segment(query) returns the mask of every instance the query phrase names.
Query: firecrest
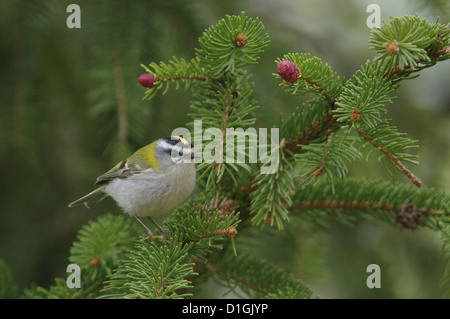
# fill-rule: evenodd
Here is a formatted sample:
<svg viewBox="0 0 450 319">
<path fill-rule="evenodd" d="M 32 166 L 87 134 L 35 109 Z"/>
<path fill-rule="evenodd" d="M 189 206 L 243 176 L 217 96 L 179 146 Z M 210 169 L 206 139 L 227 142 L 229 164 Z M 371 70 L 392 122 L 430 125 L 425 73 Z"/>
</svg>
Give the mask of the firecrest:
<svg viewBox="0 0 450 319">
<path fill-rule="evenodd" d="M 146 216 L 164 235 L 164 231 L 151 217 L 167 213 L 188 199 L 194 189 L 196 181 L 196 171 L 193 159 L 199 155 L 194 154 L 192 143 L 181 137 L 173 136 L 160 139 L 138 150 L 128 158 L 120 162 L 110 170 L 98 177 L 94 185 L 99 187 L 88 194 L 70 203 L 69 208 L 83 204 L 88 208 L 92 207 L 103 199 L 108 196 L 112 197 L 125 212 L 134 217 L 145 227 L 150 236 L 155 235 L 138 217 Z"/>
</svg>

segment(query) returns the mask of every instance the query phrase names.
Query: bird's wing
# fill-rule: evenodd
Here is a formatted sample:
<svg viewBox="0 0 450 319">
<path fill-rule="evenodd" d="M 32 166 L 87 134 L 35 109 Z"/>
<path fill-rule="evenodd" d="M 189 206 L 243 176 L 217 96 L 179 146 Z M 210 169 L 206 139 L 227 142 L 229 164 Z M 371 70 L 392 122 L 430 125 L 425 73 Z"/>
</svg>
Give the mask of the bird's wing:
<svg viewBox="0 0 450 319">
<path fill-rule="evenodd" d="M 102 175 L 98 177 L 94 185 L 98 186 L 99 185 L 104 185 L 117 178 L 124 179 L 139 174 L 143 171 L 149 169 L 143 169 L 139 164 L 135 163 L 131 163 L 127 160 L 125 160 L 120 162 L 110 170 Z"/>
</svg>

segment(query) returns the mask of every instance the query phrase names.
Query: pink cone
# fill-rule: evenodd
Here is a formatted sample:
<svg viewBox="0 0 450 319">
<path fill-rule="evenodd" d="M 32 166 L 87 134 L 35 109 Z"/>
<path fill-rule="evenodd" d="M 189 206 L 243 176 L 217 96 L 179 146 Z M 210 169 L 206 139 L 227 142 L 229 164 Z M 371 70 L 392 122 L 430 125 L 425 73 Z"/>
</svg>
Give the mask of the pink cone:
<svg viewBox="0 0 450 319">
<path fill-rule="evenodd" d="M 279 62 L 277 67 L 277 71 L 280 77 L 285 81 L 289 83 L 293 83 L 298 79 L 300 72 L 298 68 L 293 62 L 284 60 Z"/>
</svg>

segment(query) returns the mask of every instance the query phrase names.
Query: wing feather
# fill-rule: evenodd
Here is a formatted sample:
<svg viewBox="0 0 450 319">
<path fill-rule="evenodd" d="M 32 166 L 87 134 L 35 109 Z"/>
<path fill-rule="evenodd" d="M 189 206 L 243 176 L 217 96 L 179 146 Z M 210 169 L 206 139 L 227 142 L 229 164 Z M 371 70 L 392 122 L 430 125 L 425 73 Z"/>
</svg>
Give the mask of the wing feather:
<svg viewBox="0 0 450 319">
<path fill-rule="evenodd" d="M 140 174 L 143 170 L 138 164 L 134 164 L 129 162 L 128 160 L 123 160 L 125 161 L 120 162 L 110 170 L 102 175 L 98 177 L 94 185 L 97 186 L 107 184 L 112 180 L 119 178 L 122 179 L 128 178 L 137 174 Z"/>
</svg>

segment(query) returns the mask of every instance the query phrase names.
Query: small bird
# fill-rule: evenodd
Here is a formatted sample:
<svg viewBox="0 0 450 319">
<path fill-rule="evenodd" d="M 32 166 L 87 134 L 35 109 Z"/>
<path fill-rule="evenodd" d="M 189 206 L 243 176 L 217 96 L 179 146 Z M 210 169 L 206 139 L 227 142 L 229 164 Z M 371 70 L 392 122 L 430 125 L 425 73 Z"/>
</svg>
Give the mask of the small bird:
<svg viewBox="0 0 450 319">
<path fill-rule="evenodd" d="M 147 231 L 151 237 L 156 236 L 138 217 L 146 216 L 165 236 L 164 230 L 150 217 L 167 213 L 186 200 L 194 190 L 196 179 L 196 171 L 193 158 L 200 156 L 194 154 L 192 144 L 184 138 L 176 136 L 172 136 L 159 139 L 150 144 L 143 147 L 126 159 L 120 162 L 109 171 L 98 177 L 94 185 L 99 187 L 88 194 L 72 202 L 67 206 L 72 207 L 84 204 L 87 208 L 91 208 L 107 196 L 111 196 L 125 212 L 136 218 Z"/>
</svg>

